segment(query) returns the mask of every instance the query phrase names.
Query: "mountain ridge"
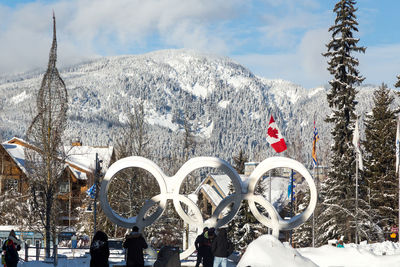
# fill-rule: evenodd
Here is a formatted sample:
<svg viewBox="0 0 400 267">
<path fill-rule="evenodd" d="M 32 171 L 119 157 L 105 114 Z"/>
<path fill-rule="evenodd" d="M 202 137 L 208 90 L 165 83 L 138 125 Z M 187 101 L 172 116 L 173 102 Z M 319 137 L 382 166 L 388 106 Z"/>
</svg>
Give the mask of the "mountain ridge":
<svg viewBox="0 0 400 267">
<path fill-rule="evenodd" d="M 272 80 L 256 76 L 248 69 L 231 59 L 190 50 L 163 50 L 140 55 L 128 55 L 100 58 L 60 69 L 60 74 L 66 84 L 69 96 L 68 127 L 66 131 L 67 139 L 80 138 L 84 144 L 95 145 L 111 145 L 120 137 L 120 129 L 134 104 L 143 101 L 146 111 L 146 120 L 149 125 L 149 136 L 152 141 L 151 158 L 173 157 L 181 153 L 183 127 L 182 122 L 184 115 L 189 113 L 190 120 L 198 145 L 190 156 L 217 156 L 229 160 L 242 149 L 250 156 L 250 160 L 259 160 L 275 154 L 265 140 L 269 113 L 273 114 L 288 144 L 289 150 L 286 155 L 297 158 L 307 165 L 311 162 L 311 145 L 314 116 L 321 139 L 321 153 L 328 155 L 330 139 L 330 126 L 323 121 L 330 111 L 326 99 L 328 86 L 306 89 L 291 82 L 278 79 Z M 0 129 L 3 140 L 15 135 L 23 137 L 31 118 L 30 114 L 35 110 L 35 95 L 40 86 L 43 75 L 37 71 L 0 78 L 0 102 L 2 106 L 0 124 Z M 361 86 L 357 98 L 357 113 L 363 115 L 371 109 L 373 92 L 377 86 Z"/>
</svg>

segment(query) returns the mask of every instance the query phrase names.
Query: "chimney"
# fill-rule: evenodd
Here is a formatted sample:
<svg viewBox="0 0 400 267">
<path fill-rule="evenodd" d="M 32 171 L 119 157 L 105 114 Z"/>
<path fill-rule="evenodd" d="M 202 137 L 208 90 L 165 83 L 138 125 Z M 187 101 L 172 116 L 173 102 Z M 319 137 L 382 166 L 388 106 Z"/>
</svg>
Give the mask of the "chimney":
<svg viewBox="0 0 400 267">
<path fill-rule="evenodd" d="M 82 146 L 82 143 L 80 139 L 78 138 L 76 138 L 72 140 L 71 145 L 74 146 Z"/>
<path fill-rule="evenodd" d="M 251 172 L 252 173 L 259 163 L 257 162 L 245 162 L 245 168 L 244 172 L 245 176 L 250 176 Z"/>
</svg>

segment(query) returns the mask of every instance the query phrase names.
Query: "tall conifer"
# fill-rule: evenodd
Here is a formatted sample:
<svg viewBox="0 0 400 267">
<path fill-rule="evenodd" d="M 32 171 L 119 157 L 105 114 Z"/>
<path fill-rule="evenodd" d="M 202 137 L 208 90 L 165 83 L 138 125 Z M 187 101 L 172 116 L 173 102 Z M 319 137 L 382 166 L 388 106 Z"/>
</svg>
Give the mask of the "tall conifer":
<svg viewBox="0 0 400 267">
<path fill-rule="evenodd" d="M 322 189 L 321 195 L 323 199 L 323 207 L 320 215 L 321 223 L 319 238 L 319 243 L 324 243 L 328 239 L 334 238 L 339 235 L 343 235 L 350 241 L 354 241 L 356 227 L 355 226 L 355 153 L 352 142 L 355 118 L 356 118 L 355 111 L 356 103 L 355 99 L 357 92 L 354 87 L 360 84 L 364 79 L 356 68 L 360 62 L 351 54 L 357 52 L 365 52 L 365 48 L 357 45 L 359 39 L 353 37 L 353 32 L 358 31 L 355 13 L 357 9 L 354 7 L 357 1 L 349 0 L 341 0 L 335 6 L 333 10 L 336 14 L 335 24 L 328 29 L 332 34 L 332 39 L 327 45 L 327 52 L 323 55 L 328 58 L 328 69 L 333 78 L 330 82 L 331 89 L 327 96 L 328 102 L 332 112 L 325 120 L 333 125 L 331 132 L 333 137 L 331 165 L 331 170 L 328 175 L 325 185 Z"/>
<path fill-rule="evenodd" d="M 397 76 L 398 80 L 395 85 L 395 87 L 399 88 L 400 86 L 400 75 Z"/>
<path fill-rule="evenodd" d="M 384 83 L 374 93 L 374 106 L 371 113 L 366 116 L 365 127 L 366 140 L 362 143 L 365 149 L 365 176 L 367 179 L 369 187 L 369 195 L 368 200 L 371 204 L 371 214 L 376 214 L 375 220 L 379 223 L 380 229 L 390 226 L 397 221 L 398 213 L 396 209 L 398 205 L 397 182 L 397 178 L 395 172 L 395 145 L 396 131 L 396 118 L 395 111 L 391 109 L 394 98 L 390 91 Z"/>
</svg>

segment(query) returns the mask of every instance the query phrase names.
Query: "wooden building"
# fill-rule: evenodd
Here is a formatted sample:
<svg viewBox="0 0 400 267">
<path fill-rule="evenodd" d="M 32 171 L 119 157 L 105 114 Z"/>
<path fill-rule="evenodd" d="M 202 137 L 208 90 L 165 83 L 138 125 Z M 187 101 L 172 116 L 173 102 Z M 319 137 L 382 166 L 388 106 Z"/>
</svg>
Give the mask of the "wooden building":
<svg viewBox="0 0 400 267">
<path fill-rule="evenodd" d="M 229 177 L 226 175 L 209 174 L 201 183 L 197 188 L 195 192 L 198 197 L 198 204 L 201 211 L 204 217 L 204 219 L 208 219 L 214 212 L 216 208 L 219 204 L 225 197 L 229 195 L 231 181 Z"/>
<path fill-rule="evenodd" d="M 59 215 L 59 221 L 61 226 L 73 226 L 77 219 L 76 208 L 82 206 L 82 201 L 87 196 L 86 191 L 94 182 L 95 160 L 97 154 L 99 159 L 102 160 L 102 173 L 105 173 L 108 168 L 115 160 L 115 156 L 113 147 L 104 147 L 82 146 L 80 142 L 75 142 L 70 146 L 63 147 L 67 155 L 65 167 L 61 176 L 61 181 L 58 188 L 57 197 L 60 206 Z M 14 138 L 3 143 L 0 147 L 0 195 L 6 192 L 14 191 L 20 193 L 23 199 L 29 198 L 29 174 L 25 166 L 25 151 L 31 149 L 38 151 L 35 147 L 23 140 L 18 138 Z"/>
</svg>

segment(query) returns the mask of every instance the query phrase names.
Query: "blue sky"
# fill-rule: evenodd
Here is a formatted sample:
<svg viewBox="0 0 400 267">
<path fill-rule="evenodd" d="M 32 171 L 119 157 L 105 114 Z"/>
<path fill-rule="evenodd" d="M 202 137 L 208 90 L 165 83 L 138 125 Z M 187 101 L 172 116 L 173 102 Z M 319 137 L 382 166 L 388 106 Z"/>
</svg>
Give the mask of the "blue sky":
<svg viewBox="0 0 400 267">
<path fill-rule="evenodd" d="M 333 23 L 335 16 L 332 10 L 336 1 L 330 0 L 151 0 L 62 0 L 55 1 L 10 0 L 0 0 L 0 73 L 28 70 L 34 68 L 46 66 L 51 40 L 51 22 L 52 10 L 56 12 L 59 61 L 59 67 L 76 63 L 88 58 L 128 54 L 140 54 L 162 49 L 188 48 L 229 57 L 245 66 L 257 75 L 271 79 L 286 79 L 310 89 L 325 84 L 331 77 L 326 69 L 326 59 L 321 56 L 330 37 L 328 29 Z M 400 1 L 394 0 L 359 0 L 356 5 L 359 31 L 356 35 L 360 40 L 359 44 L 367 47 L 366 55 L 356 54 L 360 61 L 359 71 L 366 79 L 364 83 L 379 84 L 384 81 L 392 88 L 400 69 L 400 38 L 398 16 Z"/>
</svg>

